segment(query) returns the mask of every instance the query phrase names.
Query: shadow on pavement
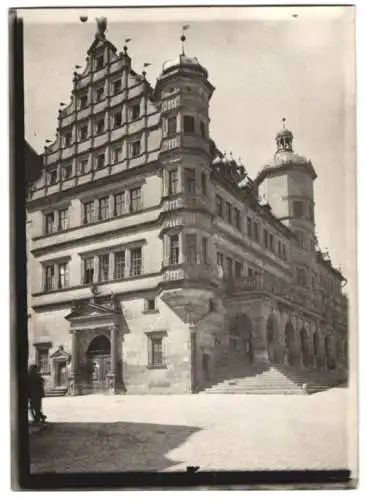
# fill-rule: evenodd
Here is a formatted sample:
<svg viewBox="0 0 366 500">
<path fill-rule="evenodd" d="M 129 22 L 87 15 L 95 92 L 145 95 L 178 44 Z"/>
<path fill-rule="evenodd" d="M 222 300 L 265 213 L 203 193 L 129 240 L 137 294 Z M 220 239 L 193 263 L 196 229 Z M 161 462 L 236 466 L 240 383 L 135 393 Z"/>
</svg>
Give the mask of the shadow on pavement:
<svg viewBox="0 0 366 500">
<path fill-rule="evenodd" d="M 81 423 L 50 423 L 43 431 L 29 435 L 30 443 L 31 473 L 45 473 L 52 472 L 56 473 L 150 471 L 162 471 L 171 466 L 179 463 L 166 458 L 166 454 L 181 445 L 195 432 L 202 430 L 197 427 L 125 422 L 89 422 Z"/>
</svg>

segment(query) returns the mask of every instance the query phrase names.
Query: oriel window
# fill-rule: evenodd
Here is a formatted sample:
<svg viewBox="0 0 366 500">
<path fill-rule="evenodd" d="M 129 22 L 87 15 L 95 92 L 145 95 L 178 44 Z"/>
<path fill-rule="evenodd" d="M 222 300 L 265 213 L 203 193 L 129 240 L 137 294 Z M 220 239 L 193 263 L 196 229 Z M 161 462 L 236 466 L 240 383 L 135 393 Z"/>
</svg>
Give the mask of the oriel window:
<svg viewBox="0 0 366 500">
<path fill-rule="evenodd" d="M 174 265 L 179 263 L 179 236 L 180 235 L 176 234 L 170 237 L 170 264 Z"/>
<path fill-rule="evenodd" d="M 196 264 L 197 262 L 197 238 L 196 234 L 187 234 L 185 239 L 186 243 L 186 255 L 187 263 L 190 264 Z"/>
<path fill-rule="evenodd" d="M 172 195 L 177 193 L 178 191 L 178 170 L 176 169 L 172 170 L 170 170 L 168 174 L 169 180 L 169 194 Z"/>
<path fill-rule="evenodd" d="M 176 116 L 172 116 L 174 117 L 169 117 L 167 120 L 167 129 L 168 137 L 170 137 L 176 135 L 177 131 L 177 120 Z"/>
<path fill-rule="evenodd" d="M 193 116 L 185 115 L 183 117 L 183 129 L 184 133 L 190 134 L 195 132 L 195 121 Z"/>
</svg>

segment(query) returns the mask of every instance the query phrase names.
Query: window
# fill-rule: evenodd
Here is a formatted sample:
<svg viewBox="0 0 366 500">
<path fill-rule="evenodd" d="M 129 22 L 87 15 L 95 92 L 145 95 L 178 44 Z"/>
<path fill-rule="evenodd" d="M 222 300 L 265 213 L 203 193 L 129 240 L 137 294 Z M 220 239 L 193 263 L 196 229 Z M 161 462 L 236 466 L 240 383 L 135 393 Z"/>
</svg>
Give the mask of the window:
<svg viewBox="0 0 366 500">
<path fill-rule="evenodd" d="M 104 56 L 102 55 L 100 55 L 95 58 L 95 70 L 97 71 L 103 68 L 104 62 Z"/>
<path fill-rule="evenodd" d="M 139 248 L 135 248 L 131 250 L 131 275 L 133 276 L 137 276 L 142 274 L 142 251 L 141 247 Z"/>
<path fill-rule="evenodd" d="M 235 277 L 241 277 L 242 275 L 242 267 L 243 267 L 241 263 L 236 261 L 235 264 Z"/>
<path fill-rule="evenodd" d="M 297 238 L 297 242 L 300 247 L 305 248 L 305 240 L 304 233 L 301 231 L 297 230 L 296 229 L 295 234 Z"/>
<path fill-rule="evenodd" d="M 272 252 L 274 251 L 274 238 L 273 234 L 270 233 L 269 236 L 269 247 Z"/>
<path fill-rule="evenodd" d="M 79 175 L 85 175 L 87 173 L 88 165 L 88 161 L 87 159 L 83 159 L 79 161 L 78 169 L 79 171 Z"/>
<path fill-rule="evenodd" d="M 196 234 L 187 234 L 186 237 L 186 252 L 187 263 L 192 264 L 196 264 L 197 262 L 197 238 Z"/>
<path fill-rule="evenodd" d="M 156 311 L 156 303 L 155 298 L 150 298 L 152 299 L 146 299 L 145 302 L 145 311 L 151 311 L 149 312 Z"/>
<path fill-rule="evenodd" d="M 79 101 L 80 108 L 83 109 L 87 107 L 88 103 L 88 98 L 87 94 L 84 94 L 80 96 Z"/>
<path fill-rule="evenodd" d="M 63 178 L 65 180 L 69 179 L 71 177 L 72 173 L 72 165 L 67 165 L 62 168 Z"/>
<path fill-rule="evenodd" d="M 48 234 L 52 233 L 54 229 L 54 212 L 45 215 L 45 233 Z"/>
<path fill-rule="evenodd" d="M 208 239 L 207 237 L 203 237 L 202 240 L 202 250 L 203 262 L 206 264 L 208 264 L 209 260 L 208 251 Z"/>
<path fill-rule="evenodd" d="M 233 260 L 231 258 L 227 257 L 226 262 L 227 272 L 227 276 L 230 278 L 232 278 L 233 270 Z"/>
<path fill-rule="evenodd" d="M 113 148 L 113 159 L 112 157 L 113 164 L 117 164 L 121 162 L 122 160 L 122 147 L 120 146 L 118 146 Z"/>
<path fill-rule="evenodd" d="M 175 115 L 174 117 L 167 118 L 167 133 L 168 137 L 176 135 L 177 131 L 177 119 Z"/>
<path fill-rule="evenodd" d="M 177 169 L 175 169 L 168 172 L 168 184 L 169 182 L 168 191 L 169 195 L 172 195 L 177 193 L 178 191 L 178 173 Z"/>
<path fill-rule="evenodd" d="M 126 201 L 125 196 L 125 192 L 121 192 L 123 193 L 119 193 L 114 196 L 114 214 L 115 216 L 119 216 L 125 213 L 126 213 L 126 207 L 125 203 Z"/>
<path fill-rule="evenodd" d="M 41 374 L 46 374 L 50 373 L 49 358 L 49 347 L 41 346 L 37 346 L 36 349 L 36 363 L 38 371 Z"/>
<path fill-rule="evenodd" d="M 95 126 L 96 134 L 100 134 L 104 133 L 104 118 L 99 118 L 96 122 Z"/>
<path fill-rule="evenodd" d="M 202 137 L 205 138 L 206 138 L 206 127 L 204 122 L 202 121 L 200 121 L 200 132 Z"/>
<path fill-rule="evenodd" d="M 114 278 L 117 279 L 121 279 L 125 277 L 125 250 L 124 250 L 114 253 L 115 261 Z"/>
<path fill-rule="evenodd" d="M 234 218 L 234 224 L 236 228 L 240 230 L 241 224 L 240 211 L 236 208 L 234 206 L 234 212 L 233 210 Z"/>
<path fill-rule="evenodd" d="M 247 233 L 249 238 L 252 238 L 253 230 L 253 226 L 252 228 L 253 223 L 252 219 L 249 217 L 247 217 Z"/>
<path fill-rule="evenodd" d="M 72 141 L 72 134 L 73 133 L 69 132 L 65 134 L 64 139 L 64 143 L 65 147 L 69 147 L 71 145 Z"/>
<path fill-rule="evenodd" d="M 94 260 L 93 256 L 88 258 L 84 259 L 84 284 L 92 284 L 94 280 Z"/>
<path fill-rule="evenodd" d="M 295 218 L 299 218 L 303 217 L 303 202 L 301 201 L 294 201 L 293 204 L 293 215 Z"/>
<path fill-rule="evenodd" d="M 56 169 L 49 172 L 49 185 L 55 185 L 57 182 L 57 169 Z"/>
<path fill-rule="evenodd" d="M 67 263 L 60 263 L 58 266 L 58 288 L 61 289 L 67 288 L 68 284 L 67 265 Z"/>
<path fill-rule="evenodd" d="M 267 230 L 265 228 L 263 231 L 264 240 L 264 244 L 265 248 L 268 248 L 269 244 L 269 234 Z"/>
<path fill-rule="evenodd" d="M 121 111 L 118 111 L 113 114 L 113 128 L 117 128 L 121 127 L 122 123 L 122 115 Z"/>
<path fill-rule="evenodd" d="M 189 133 L 187 134 L 194 133 L 195 129 L 194 124 L 194 118 L 195 117 L 186 115 L 184 116 L 183 117 L 183 129 L 184 133 Z"/>
<path fill-rule="evenodd" d="M 88 127 L 85 123 L 84 125 L 81 125 L 79 129 L 79 137 L 81 141 L 86 140 L 88 135 Z"/>
<path fill-rule="evenodd" d="M 92 201 L 84 203 L 84 224 L 86 224 L 94 222 L 94 201 Z"/>
<path fill-rule="evenodd" d="M 310 204 L 309 207 L 309 217 L 310 221 L 314 222 L 314 208 L 312 204 Z"/>
<path fill-rule="evenodd" d="M 287 252 L 286 245 L 283 245 L 282 250 L 282 257 L 284 261 L 287 261 Z"/>
<path fill-rule="evenodd" d="M 315 251 L 315 243 L 313 239 L 310 239 L 310 247 L 311 251 Z"/>
<path fill-rule="evenodd" d="M 184 180 L 185 190 L 186 194 L 194 196 L 196 193 L 195 170 L 191 169 L 186 169 L 188 168 L 184 169 Z"/>
<path fill-rule="evenodd" d="M 99 281 L 101 282 L 108 281 L 109 277 L 109 254 L 99 255 Z"/>
<path fill-rule="evenodd" d="M 140 155 L 141 149 L 141 145 L 140 140 L 139 140 L 131 143 L 130 147 L 131 155 L 132 157 L 136 157 L 136 156 Z"/>
<path fill-rule="evenodd" d="M 179 236 L 177 233 L 176 235 L 172 235 L 170 238 L 170 263 L 171 265 L 178 264 L 179 262 Z"/>
<path fill-rule="evenodd" d="M 96 168 L 98 169 L 102 169 L 105 165 L 105 154 L 103 153 L 101 153 L 96 156 Z"/>
<path fill-rule="evenodd" d="M 203 171 L 201 174 L 201 187 L 202 193 L 205 197 L 207 194 L 207 176 Z"/>
<path fill-rule="evenodd" d="M 108 201 L 109 201 L 108 197 L 104 197 L 99 199 L 98 214 L 99 221 L 100 220 L 104 220 L 108 218 Z"/>
<path fill-rule="evenodd" d="M 257 242 L 259 242 L 259 226 L 258 222 L 253 221 L 253 239 Z"/>
<path fill-rule="evenodd" d="M 223 269 L 223 266 L 224 258 L 222 253 L 217 252 L 217 265 L 222 267 Z"/>
<path fill-rule="evenodd" d="M 131 105 L 131 119 L 134 120 L 138 119 L 140 115 L 140 104 L 138 103 Z"/>
<path fill-rule="evenodd" d="M 68 227 L 68 209 L 62 209 L 64 210 L 59 210 L 58 214 L 59 218 L 59 225 L 58 229 L 61 230 L 66 230 Z"/>
<path fill-rule="evenodd" d="M 96 102 L 97 102 L 101 101 L 104 97 L 104 88 L 103 86 L 96 88 L 95 94 Z"/>
<path fill-rule="evenodd" d="M 216 212 L 218 216 L 222 217 L 223 213 L 223 201 L 221 197 L 220 196 L 216 196 Z"/>
<path fill-rule="evenodd" d="M 45 279 L 45 291 L 50 291 L 54 289 L 55 287 L 55 267 L 52 263 L 52 265 L 47 265 L 44 267 Z"/>
<path fill-rule="evenodd" d="M 130 212 L 136 212 L 142 209 L 141 188 L 142 187 L 137 187 L 139 188 L 132 189 L 130 192 Z"/>
<path fill-rule="evenodd" d="M 282 245 L 280 241 L 278 241 L 277 246 L 277 253 L 280 258 L 282 258 Z"/>
<path fill-rule="evenodd" d="M 232 207 L 230 203 L 229 202 L 225 202 L 225 216 L 226 220 L 230 223 L 232 222 Z"/>
<path fill-rule="evenodd" d="M 163 334 L 148 334 L 148 366 L 151 368 L 160 368 L 165 366 L 164 362 L 163 353 Z"/>
<path fill-rule="evenodd" d="M 113 81 L 112 85 L 113 93 L 114 95 L 118 94 L 121 90 L 122 87 L 121 82 L 122 84 L 121 79 L 116 79 L 118 80 Z"/>
<path fill-rule="evenodd" d="M 298 268 L 297 267 L 296 274 L 296 281 L 299 285 L 304 286 L 305 286 L 306 282 L 305 276 L 305 272 L 304 269 Z"/>
</svg>

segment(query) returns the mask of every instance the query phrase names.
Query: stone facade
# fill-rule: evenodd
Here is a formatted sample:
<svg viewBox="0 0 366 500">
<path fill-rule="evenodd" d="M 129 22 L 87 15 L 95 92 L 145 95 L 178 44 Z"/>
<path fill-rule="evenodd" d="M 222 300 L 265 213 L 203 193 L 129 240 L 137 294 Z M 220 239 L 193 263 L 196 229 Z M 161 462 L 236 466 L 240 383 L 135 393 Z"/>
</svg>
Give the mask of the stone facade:
<svg viewBox="0 0 366 500">
<path fill-rule="evenodd" d="M 347 368 L 347 303 L 341 289 L 344 277 L 318 249 L 315 236 L 313 185 L 316 174 L 310 162 L 292 152 L 292 134 L 285 128 L 276 135 L 277 150 L 273 162 L 265 166 L 256 179 L 250 179 L 243 165 L 223 155 L 209 136 L 209 103 L 214 90 L 205 68 L 194 58 L 181 54 L 177 60 L 165 64 L 154 90 L 143 75 L 134 73 L 126 46 L 120 55 L 100 31 L 89 49 L 85 70 L 75 75 L 71 102 L 59 112 L 57 140 L 45 148 L 40 176 L 31 183 L 27 204 L 28 271 L 30 360 L 38 364 L 49 392 L 62 388 L 66 394 L 83 394 L 92 391 L 144 393 L 153 392 L 179 393 L 199 391 L 223 364 L 286 364 L 320 370 L 342 370 Z"/>
</svg>

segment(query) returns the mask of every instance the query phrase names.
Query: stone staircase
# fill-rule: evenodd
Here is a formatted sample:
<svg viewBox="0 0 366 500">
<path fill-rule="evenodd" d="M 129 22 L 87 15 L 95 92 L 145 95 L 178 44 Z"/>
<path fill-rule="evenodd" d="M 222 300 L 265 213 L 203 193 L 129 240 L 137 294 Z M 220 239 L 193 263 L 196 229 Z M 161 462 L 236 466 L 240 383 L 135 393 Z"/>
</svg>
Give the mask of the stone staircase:
<svg viewBox="0 0 366 500">
<path fill-rule="evenodd" d="M 49 388 L 45 390 L 45 396 L 48 397 L 58 397 L 66 395 L 67 391 L 67 387 L 57 387 L 55 388 Z"/>
<path fill-rule="evenodd" d="M 337 372 L 320 372 L 310 369 L 300 369 L 302 368 L 270 364 L 265 365 L 252 365 L 248 366 L 220 367 L 214 380 L 204 388 L 204 393 L 229 394 L 310 394 L 326 390 L 330 388 L 341 384 L 345 382 L 346 378 L 344 374 Z"/>
</svg>

